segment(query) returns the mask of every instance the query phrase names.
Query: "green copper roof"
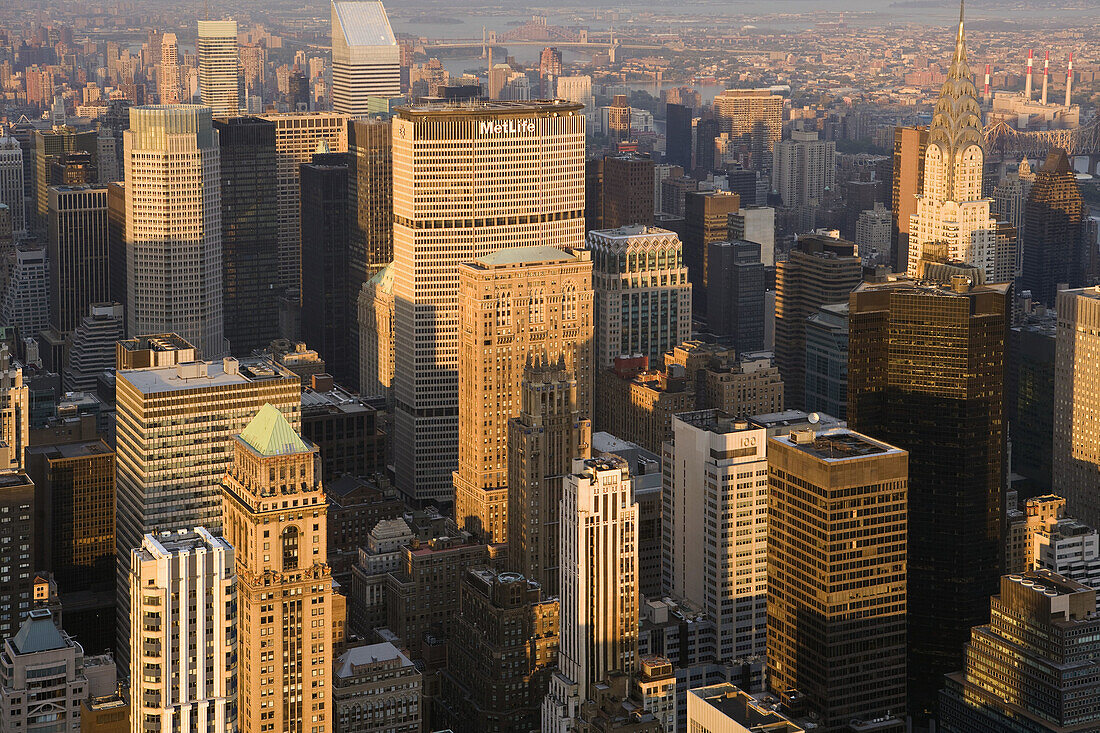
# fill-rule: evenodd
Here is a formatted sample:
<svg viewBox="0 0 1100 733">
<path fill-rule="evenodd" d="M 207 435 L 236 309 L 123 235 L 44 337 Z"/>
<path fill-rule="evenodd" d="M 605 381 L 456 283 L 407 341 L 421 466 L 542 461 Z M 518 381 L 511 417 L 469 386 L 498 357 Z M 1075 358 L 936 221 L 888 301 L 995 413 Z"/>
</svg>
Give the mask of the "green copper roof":
<svg viewBox="0 0 1100 733">
<path fill-rule="evenodd" d="M 273 456 L 307 452 L 311 450 L 278 409 L 267 402 L 257 413 L 239 437 L 263 456 Z"/>
</svg>

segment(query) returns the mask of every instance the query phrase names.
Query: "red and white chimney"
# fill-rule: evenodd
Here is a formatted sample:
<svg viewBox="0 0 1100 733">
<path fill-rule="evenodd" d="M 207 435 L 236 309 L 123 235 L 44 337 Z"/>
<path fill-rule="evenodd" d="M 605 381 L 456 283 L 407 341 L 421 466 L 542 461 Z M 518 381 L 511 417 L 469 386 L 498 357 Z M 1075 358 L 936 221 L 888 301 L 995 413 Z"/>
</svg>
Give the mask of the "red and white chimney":
<svg viewBox="0 0 1100 733">
<path fill-rule="evenodd" d="M 1065 106 L 1067 107 L 1071 106 L 1071 92 L 1073 77 L 1073 53 L 1070 52 L 1068 68 L 1067 72 L 1066 85 Z"/>
<path fill-rule="evenodd" d="M 986 63 L 985 71 L 983 96 L 987 106 L 990 102 L 991 98 L 991 84 L 990 65 Z"/>
<path fill-rule="evenodd" d="M 1025 90 L 1025 95 L 1030 102 L 1032 95 L 1032 83 L 1033 61 L 1033 49 L 1029 49 L 1026 67 Z"/>
<path fill-rule="evenodd" d="M 1049 49 L 1045 55 L 1043 81 L 1041 97 L 1041 103 L 1045 105 L 1048 101 L 1049 68 Z"/>
</svg>

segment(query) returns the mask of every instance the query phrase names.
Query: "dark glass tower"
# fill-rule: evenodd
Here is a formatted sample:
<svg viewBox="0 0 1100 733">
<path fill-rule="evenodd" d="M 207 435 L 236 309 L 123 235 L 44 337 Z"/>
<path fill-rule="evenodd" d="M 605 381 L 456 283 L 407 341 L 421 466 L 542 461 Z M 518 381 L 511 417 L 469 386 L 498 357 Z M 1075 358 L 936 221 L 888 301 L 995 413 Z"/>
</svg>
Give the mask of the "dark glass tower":
<svg viewBox="0 0 1100 733">
<path fill-rule="evenodd" d="M 692 109 L 686 105 L 668 103 L 666 107 L 667 126 L 666 131 L 666 162 L 683 167 L 687 171 L 692 170 Z"/>
<path fill-rule="evenodd" d="M 234 355 L 247 355 L 278 337 L 278 247 L 278 224 L 277 220 L 278 182 L 275 145 L 275 123 L 254 117 L 217 118 L 212 123 L 219 135 L 222 218 L 223 315 L 225 336 Z"/>
<path fill-rule="evenodd" d="M 1050 307 L 1054 306 L 1056 290 L 1060 284 L 1073 288 L 1085 286 L 1084 275 L 1089 263 L 1083 247 L 1083 199 L 1065 151 L 1056 147 L 1050 151 L 1031 188 L 1025 209 L 1024 243 L 1022 265 L 1021 290 L 1030 290 L 1034 299 Z"/>
<path fill-rule="evenodd" d="M 945 673 L 961 668 L 963 649 L 972 627 L 988 621 L 988 596 L 995 592 L 1003 564 L 1003 489 L 1005 476 L 1004 373 L 1009 284 L 971 286 L 968 276 L 955 275 L 949 287 L 907 280 L 861 285 L 850 295 L 848 421 L 851 428 L 909 451 L 908 566 L 909 711 L 918 720 L 931 713 Z"/>
<path fill-rule="evenodd" d="M 358 318 L 358 298 L 364 283 L 393 260 L 393 183 L 391 138 L 392 126 L 388 120 L 354 120 L 348 125 L 350 168 L 348 174 L 348 199 L 353 211 L 348 213 L 354 218 L 349 220 L 349 248 L 346 298 L 348 311 L 350 373 L 347 385 L 359 390 L 359 356 L 360 332 Z"/>
<path fill-rule="evenodd" d="M 732 337 L 732 344 L 738 354 L 764 349 L 764 311 L 765 271 L 760 259 L 760 245 L 754 241 L 710 242 L 708 251 L 709 277 L 707 296 L 709 300 L 707 311 L 709 330 L 715 335 Z"/>
<path fill-rule="evenodd" d="M 349 356 L 349 310 L 346 296 L 349 276 L 347 165 L 314 162 L 300 166 L 301 207 L 302 299 L 302 333 L 310 347 L 318 351 L 336 380 L 344 385 L 352 377 Z"/>
</svg>

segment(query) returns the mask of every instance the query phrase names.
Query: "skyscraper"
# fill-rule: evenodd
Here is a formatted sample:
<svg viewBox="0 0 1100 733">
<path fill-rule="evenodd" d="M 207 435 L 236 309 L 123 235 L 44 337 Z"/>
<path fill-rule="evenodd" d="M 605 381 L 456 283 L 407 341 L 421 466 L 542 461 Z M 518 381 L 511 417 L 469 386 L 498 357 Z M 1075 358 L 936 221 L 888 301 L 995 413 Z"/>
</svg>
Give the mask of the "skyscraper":
<svg viewBox="0 0 1100 733">
<path fill-rule="evenodd" d="M 1100 662 L 1097 658 L 1095 640 L 1100 631 L 1100 618 L 1095 613 L 1097 591 L 1044 569 L 1000 578 L 1000 594 L 990 598 L 990 623 L 973 627 L 967 647 L 964 669 L 947 675 L 939 700 L 938 728 L 948 733 L 975 733 L 986 730 L 1024 730 L 1039 733 L 1094 729 L 1100 720 L 1094 701 L 1100 698 Z"/>
<path fill-rule="evenodd" d="M 586 244 L 592 253 L 595 321 L 595 368 L 598 372 L 611 368 L 615 358 L 624 355 L 642 354 L 649 357 L 650 364 L 657 364 L 666 352 L 690 338 L 692 292 L 682 254 L 682 245 L 677 235 L 668 230 L 640 225 L 630 225 L 615 229 L 589 231 Z"/>
<path fill-rule="evenodd" d="M 35 486 L 26 473 L 20 470 L 8 470 L 0 474 L 0 513 L 6 520 L 0 524 L 0 596 L 6 596 L 7 600 L 0 607 L 0 637 L 6 638 L 14 635 L 31 607 L 34 565 L 33 548 L 35 500 Z"/>
<path fill-rule="evenodd" d="M 754 242 L 742 241 L 710 242 L 708 253 L 708 327 L 711 333 L 720 336 L 732 337 L 732 344 L 738 353 L 756 351 L 764 349 L 765 311 L 765 268 L 760 259 L 760 245 Z"/>
<path fill-rule="evenodd" d="M 388 120 L 352 120 L 348 127 L 350 161 L 348 173 L 348 199 L 353 211 L 349 213 L 349 248 L 346 298 L 349 317 L 349 357 L 352 368 L 351 386 L 364 391 L 366 386 L 360 384 L 362 339 L 358 313 L 358 302 L 366 282 L 393 260 L 393 193 L 392 126 Z"/>
<path fill-rule="evenodd" d="M 20 470 L 23 466 L 24 451 L 29 445 L 30 408 L 29 403 L 29 386 L 24 383 L 22 369 L 17 363 L 13 364 L 6 343 L 0 346 L 0 440 L 4 445 L 5 450 L 0 451 L 0 471 Z"/>
<path fill-rule="evenodd" d="M 310 162 L 316 152 L 348 153 L 348 115 L 330 112 L 308 113 L 267 113 L 258 116 L 276 125 L 276 156 L 278 191 L 278 288 L 280 297 L 290 290 L 300 289 L 300 258 L 301 254 L 300 225 L 300 164 Z M 295 291 L 294 300 L 298 301 L 299 293 Z"/>
<path fill-rule="evenodd" d="M 220 196 L 221 204 L 224 335 L 233 354 L 246 355 L 266 346 L 278 336 L 278 249 L 274 245 L 278 235 L 278 185 L 274 123 L 255 117 L 231 117 L 213 120 L 212 126 L 218 135 L 220 162 Z"/>
<path fill-rule="evenodd" d="M 270 402 L 286 413 L 293 424 L 300 424 L 301 381 L 298 376 L 265 359 L 226 359 L 213 362 L 196 362 L 190 345 L 171 335 L 119 342 L 120 362 L 116 377 L 118 462 L 116 538 L 121 579 L 128 577 L 129 552 L 140 544 L 141 535 L 154 531 L 177 530 L 195 526 L 222 527 L 222 515 L 218 485 L 232 457 L 230 450 L 232 437 L 241 431 L 260 407 Z M 127 593 L 123 583 L 119 597 L 120 636 L 119 661 L 124 668 L 128 660 L 122 655 L 129 649 Z M 186 421 L 161 418 L 168 413 L 189 415 Z M 146 365 L 141 368 L 127 368 L 130 359 Z"/>
<path fill-rule="evenodd" d="M 48 188 L 51 184 L 51 167 L 63 153 L 83 152 L 90 155 L 89 162 L 94 163 L 98 148 L 98 133 L 94 130 L 63 125 L 44 130 L 34 129 L 33 134 L 34 153 L 33 157 L 34 201 L 33 211 L 27 211 L 27 228 L 45 234 L 47 224 L 48 204 Z"/>
<path fill-rule="evenodd" d="M 522 377 L 529 355 L 559 364 L 575 378 L 577 409 L 581 415 L 591 414 L 593 375 L 592 261 L 590 253 L 567 251 L 548 245 L 502 249 L 459 266 L 458 443 L 458 466 L 454 476 L 456 518 L 460 526 L 489 543 L 508 542 L 508 421 L 519 414 Z"/>
<path fill-rule="evenodd" d="M 971 627 L 987 619 L 986 596 L 994 589 L 1003 564 L 1003 491 L 1005 471 L 1005 435 L 1003 413 L 1004 366 L 1009 284 L 971 285 L 966 275 L 955 275 L 947 286 L 903 280 L 859 286 L 851 295 L 849 318 L 848 421 L 853 429 L 909 451 L 908 544 L 909 713 L 919 719 L 931 712 L 942 675 L 961 664 L 960 652 Z"/>
<path fill-rule="evenodd" d="M 237 729 L 238 661 L 237 582 L 234 566 L 234 549 L 227 541 L 200 527 L 190 530 L 145 535 L 139 548 L 132 549 L 128 582 L 129 606 L 135 610 L 128 620 L 132 645 L 127 656 L 133 659 L 135 673 L 130 688 L 131 731 L 188 730 L 198 733 L 218 733 Z"/>
<path fill-rule="evenodd" d="M 221 209 L 218 140 L 211 123 L 210 110 L 197 105 L 131 107 L 130 129 L 123 133 L 125 142 L 127 289 L 128 324 L 132 335 L 175 332 L 197 347 L 204 358 L 218 358 L 226 352 L 223 334 Z"/>
<path fill-rule="evenodd" d="M 0 318 L 6 325 L 14 327 L 19 338 L 35 337 L 49 327 L 49 266 L 46 246 L 28 243 L 16 245 L 14 266 L 0 309 Z"/>
<path fill-rule="evenodd" d="M 352 377 L 353 363 L 350 353 L 349 329 L 358 311 L 350 310 L 347 296 L 349 267 L 348 254 L 348 166 L 322 163 L 302 164 L 300 175 L 302 215 L 302 292 L 302 333 L 307 335 L 309 345 L 317 350 L 326 363 L 329 372 L 342 384 Z"/>
<path fill-rule="evenodd" d="M 240 107 L 239 92 L 239 64 L 236 20 L 198 20 L 196 47 L 199 64 L 199 80 L 201 103 L 212 109 L 212 114 L 218 116 L 236 116 Z"/>
<path fill-rule="evenodd" d="M 591 421 L 578 411 L 576 377 L 561 363 L 549 363 L 540 356 L 533 356 L 525 369 L 519 395 L 519 414 L 509 422 L 508 445 L 508 564 L 511 569 L 538 583 L 547 597 L 557 597 L 560 592 L 560 508 L 563 485 L 575 459 L 585 459 L 590 456 Z"/>
<path fill-rule="evenodd" d="M 818 714 L 822 731 L 847 731 L 852 720 L 891 719 L 874 730 L 905 731 L 906 669 L 906 578 L 907 452 L 849 430 L 837 428 L 816 433 L 811 428 L 769 438 L 767 447 L 768 489 L 767 548 L 768 688 L 777 695 L 793 689 L 804 695 L 809 709 Z"/>
<path fill-rule="evenodd" d="M 1100 381 L 1096 372 L 1100 350 L 1100 287 L 1060 291 L 1057 297 L 1057 323 L 1054 380 L 1053 429 L 1053 491 L 1066 498 L 1070 511 L 1088 525 L 1100 528 L 1100 445 L 1095 437 L 1093 412 L 1100 403 Z"/>
<path fill-rule="evenodd" d="M 861 282 L 862 268 L 853 243 L 818 235 L 807 235 L 799 238 L 787 259 L 776 263 L 775 332 L 775 349 L 776 363 L 782 375 L 785 392 L 785 404 L 792 409 L 804 409 L 804 392 L 806 364 L 806 319 L 815 313 L 822 305 L 842 303 L 848 299 L 849 293 Z"/>
<path fill-rule="evenodd" d="M 306 443 L 279 409 L 267 402 L 231 444 L 233 457 L 222 486 L 226 538 L 235 549 L 238 584 L 237 614 L 243 631 L 238 709 L 241 733 L 314 730 L 318 733 L 335 730 L 331 696 L 334 616 L 331 572 L 326 562 L 327 510 L 319 469 L 318 447 Z"/>
<path fill-rule="evenodd" d="M 667 122 L 666 133 L 666 160 L 673 165 L 679 165 L 685 170 L 692 170 L 692 109 L 686 105 L 668 103 L 666 107 L 666 118 Z"/>
<path fill-rule="evenodd" d="M 578 719 L 583 702 L 596 698 L 596 686 L 614 673 L 634 674 L 638 667 L 638 506 L 634 497 L 633 482 L 626 463 L 616 456 L 574 461 L 573 472 L 566 477 L 560 509 L 561 553 L 560 640 L 557 669 L 551 677 L 549 691 L 543 704 L 541 731 L 561 733 L 568 729 L 568 721 Z"/>
<path fill-rule="evenodd" d="M 1053 148 L 1043 165 L 1037 172 L 1029 193 L 1024 211 L 1024 236 L 1020 290 L 1031 290 L 1032 299 L 1048 306 L 1054 306 L 1057 288 L 1078 288 L 1085 284 L 1085 277 L 1089 261 L 1083 238 L 1083 223 L 1085 207 L 1075 174 L 1063 149 Z"/>
<path fill-rule="evenodd" d="M 458 464 L 458 265 L 505 247 L 544 245 L 581 250 L 584 236 L 584 118 L 578 105 L 560 102 L 533 103 L 497 102 L 400 108 L 393 122 L 394 229 L 394 338 L 405 346 L 395 351 L 394 436 L 397 489 L 415 499 L 451 499 L 453 492 L 451 473 Z M 502 178 L 510 182 L 505 191 L 497 184 Z"/>
<path fill-rule="evenodd" d="M 633 154 L 614 155 L 603 158 L 603 174 L 600 192 L 602 199 L 602 215 L 600 228 L 611 229 L 633 224 L 652 225 L 654 221 L 654 163 L 651 158 Z"/>
<path fill-rule="evenodd" d="M 727 240 L 729 215 L 739 211 L 740 199 L 736 194 L 719 191 L 691 191 L 686 194 L 684 215 L 686 222 L 686 229 L 683 239 L 683 258 L 692 287 L 692 305 L 695 313 L 707 315 L 708 249 L 711 242 Z"/>
<path fill-rule="evenodd" d="M 781 137 L 784 99 L 769 89 L 728 89 L 719 93 L 714 99 L 713 107 L 718 123 L 718 133 L 727 133 L 732 138 L 748 144 L 754 158 L 754 163 L 758 162 L 765 167 L 772 162 L 770 154 Z"/>
<path fill-rule="evenodd" d="M 984 137 L 982 131 L 982 116 L 968 63 L 961 9 L 954 54 L 933 113 L 925 155 L 922 192 L 917 196 L 916 210 L 910 220 L 907 272 L 910 277 L 922 277 L 926 262 L 958 261 L 980 268 L 988 282 L 995 282 L 996 250 L 996 221 L 991 215 L 991 201 L 983 197 Z"/>
<path fill-rule="evenodd" d="M 766 548 L 768 514 L 766 430 L 757 424 L 713 410 L 680 413 L 673 418 L 673 440 L 664 444 L 664 484 L 662 490 L 662 592 L 703 610 L 716 626 L 716 658 L 727 661 L 763 655 L 767 631 L 766 594 L 768 575 Z"/>
<path fill-rule="evenodd" d="M 820 140 L 818 132 L 796 129 L 791 131 L 791 139 L 781 141 L 775 144 L 773 171 L 775 189 L 786 207 L 815 208 L 822 204 L 824 194 L 836 187 L 835 141 Z"/>
<path fill-rule="evenodd" d="M 50 320 L 54 329 L 67 336 L 78 326 L 92 304 L 108 300 L 110 293 L 108 254 L 107 188 L 98 186 L 50 186 L 49 191 L 48 220 L 48 256 L 50 264 Z"/>
<path fill-rule="evenodd" d="M 175 33 L 164 33 L 161 38 L 161 56 L 158 83 L 159 100 L 161 105 L 179 104 L 185 101 L 183 94 L 183 88 L 178 50 L 178 40 Z"/>
<path fill-rule="evenodd" d="M 26 233 L 27 225 L 25 214 L 25 202 L 24 193 L 25 189 L 23 151 L 17 140 L 12 137 L 0 137 L 0 202 L 8 206 L 11 213 L 13 233 L 20 234 Z"/>
<path fill-rule="evenodd" d="M 400 51 L 382 3 L 359 0 L 331 0 L 331 42 L 333 51 L 332 96 L 334 111 L 357 117 L 366 117 L 369 111 L 369 98 L 374 97 L 392 98 L 401 94 Z"/>
</svg>

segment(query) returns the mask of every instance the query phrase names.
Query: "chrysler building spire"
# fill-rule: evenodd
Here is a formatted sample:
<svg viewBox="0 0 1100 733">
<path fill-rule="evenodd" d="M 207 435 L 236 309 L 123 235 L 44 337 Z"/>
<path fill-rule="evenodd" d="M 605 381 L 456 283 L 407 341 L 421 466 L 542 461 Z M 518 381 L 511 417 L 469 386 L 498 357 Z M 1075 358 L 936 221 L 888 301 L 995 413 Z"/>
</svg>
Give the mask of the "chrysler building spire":
<svg viewBox="0 0 1100 733">
<path fill-rule="evenodd" d="M 981 113 L 977 97 L 977 91 L 968 63 L 964 27 L 964 4 L 960 1 L 960 15 L 954 54 L 938 100 L 934 109 L 928 144 L 940 147 L 947 169 L 946 184 L 948 197 L 952 197 L 955 190 L 955 174 L 959 155 L 972 145 L 983 147 L 984 139 L 982 134 Z"/>
</svg>

